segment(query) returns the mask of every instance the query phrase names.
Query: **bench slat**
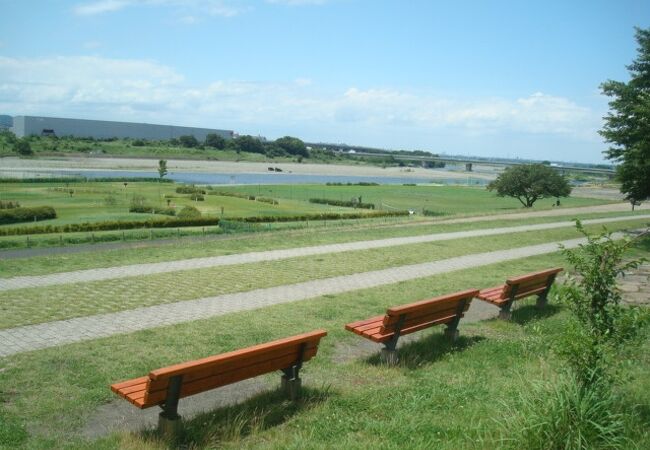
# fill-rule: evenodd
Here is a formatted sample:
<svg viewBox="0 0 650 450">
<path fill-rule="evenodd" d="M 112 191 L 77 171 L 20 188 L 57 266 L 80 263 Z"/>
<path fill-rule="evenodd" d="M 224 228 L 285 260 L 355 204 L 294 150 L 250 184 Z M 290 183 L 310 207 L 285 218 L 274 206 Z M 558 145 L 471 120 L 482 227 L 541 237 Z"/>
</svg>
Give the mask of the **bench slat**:
<svg viewBox="0 0 650 450">
<path fill-rule="evenodd" d="M 345 329 L 356 333 L 361 334 L 360 330 L 367 326 L 371 326 L 378 323 L 381 324 L 385 315 L 381 315 L 372 318 L 351 323 L 345 325 Z"/>
<path fill-rule="evenodd" d="M 544 278 L 550 275 L 558 273 L 564 270 L 560 266 L 555 268 L 548 269 L 541 271 L 535 272 L 507 279 L 505 283 L 510 285 L 522 283 L 532 279 L 539 278 Z"/>
<path fill-rule="evenodd" d="M 437 317 L 427 321 L 420 321 L 412 325 L 401 329 L 400 335 L 405 335 L 416 332 L 431 326 L 440 325 L 450 322 L 458 316 L 453 312 L 443 317 Z M 391 339 L 395 335 L 395 331 L 386 331 L 381 328 L 383 327 L 376 327 L 365 331 L 362 335 L 375 342 L 379 343 L 383 343 Z M 463 314 L 461 318 L 465 315 Z"/>
<path fill-rule="evenodd" d="M 312 341 L 317 342 L 328 333 L 324 330 L 318 330 L 312 332 L 253 346 L 243 349 L 184 363 L 178 364 L 163 368 L 151 371 L 149 377 L 153 380 L 161 378 L 169 378 L 176 375 L 189 373 L 195 370 L 201 370 L 211 365 L 218 365 L 227 362 L 245 359 L 251 355 L 257 354 L 261 355 L 269 351 L 279 348 L 292 345 L 298 346 L 303 343 Z"/>
<path fill-rule="evenodd" d="M 434 310 L 439 305 L 443 305 L 450 302 L 453 303 L 458 303 L 459 300 L 466 298 L 473 298 L 479 291 L 477 288 L 468 290 L 452 294 L 441 296 L 404 305 L 387 308 L 387 314 L 391 316 L 397 316 L 411 312 L 416 312 L 420 310 L 432 308 Z"/>
<path fill-rule="evenodd" d="M 183 384 L 206 378 L 212 376 L 216 376 L 236 370 L 244 371 L 250 366 L 267 361 L 274 361 L 280 359 L 289 359 L 297 362 L 299 354 L 299 346 L 293 346 L 277 349 L 262 355 L 256 354 L 251 355 L 247 358 L 236 361 L 231 361 L 218 365 L 211 365 L 202 370 L 196 370 L 183 375 Z M 150 380 L 148 390 L 151 392 L 162 389 L 167 389 L 169 378 L 161 378 L 156 380 Z M 316 354 L 317 346 L 313 343 L 307 343 L 303 357 L 303 362 L 306 362 Z"/>
<path fill-rule="evenodd" d="M 205 378 L 192 381 L 187 383 L 183 382 L 180 394 L 180 398 L 186 397 L 212 389 L 230 384 L 287 367 L 296 361 L 294 355 L 290 355 L 285 357 L 274 360 L 269 360 L 256 364 L 247 367 L 243 370 L 238 369 Z M 166 389 L 163 389 L 147 393 L 144 409 L 164 402 L 167 394 Z M 316 347 L 305 353 L 306 359 L 316 355 L 317 349 Z"/>
</svg>

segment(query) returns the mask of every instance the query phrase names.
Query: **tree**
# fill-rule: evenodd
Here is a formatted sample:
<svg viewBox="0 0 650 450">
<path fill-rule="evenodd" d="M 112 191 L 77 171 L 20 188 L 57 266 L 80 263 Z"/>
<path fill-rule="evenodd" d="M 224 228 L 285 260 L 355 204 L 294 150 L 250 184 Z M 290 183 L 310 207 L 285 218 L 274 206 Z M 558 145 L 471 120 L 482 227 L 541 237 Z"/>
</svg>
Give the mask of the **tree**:
<svg viewBox="0 0 650 450">
<path fill-rule="evenodd" d="M 168 161 L 160 159 L 159 162 L 158 171 L 161 182 L 162 180 L 167 174 L 168 173 L 167 168 L 167 162 Z"/>
<path fill-rule="evenodd" d="M 179 137 L 179 141 L 181 145 L 182 146 L 188 148 L 194 148 L 199 146 L 199 143 L 195 136 L 191 135 L 184 135 Z"/>
<path fill-rule="evenodd" d="M 491 191 L 496 190 L 498 196 L 502 197 L 507 196 L 516 198 L 521 202 L 524 207 L 532 207 L 535 202 L 540 199 L 552 197 L 565 197 L 569 196 L 571 189 L 566 179 L 552 168 L 541 164 L 532 164 L 528 165 L 520 165 L 506 168 L 507 169 L 486 187 Z"/>
<path fill-rule="evenodd" d="M 226 140 L 221 136 L 215 133 L 211 133 L 206 136 L 205 141 L 205 146 L 214 148 L 219 149 L 224 149 L 226 145 Z"/>
<path fill-rule="evenodd" d="M 613 99 L 609 103 L 610 111 L 604 119 L 605 123 L 600 133 L 608 143 L 613 144 L 605 153 L 607 158 L 618 163 L 617 177 L 621 183 L 621 191 L 633 205 L 650 197 L 650 130 L 650 29 L 636 28 L 635 36 L 639 45 L 637 58 L 627 68 L 630 74 L 630 79 L 628 83 L 609 80 L 600 85 L 603 94 Z"/>
<path fill-rule="evenodd" d="M 238 137 L 233 143 L 238 149 L 245 152 L 256 153 L 265 153 L 265 148 L 260 139 L 254 137 L 249 135 L 246 135 Z"/>
<path fill-rule="evenodd" d="M 308 151 L 303 141 L 297 138 L 289 136 L 285 136 L 274 141 L 274 143 L 288 153 L 292 155 L 300 155 L 304 157 L 309 157 Z"/>
<path fill-rule="evenodd" d="M 14 142 L 14 151 L 15 151 L 19 154 L 25 156 L 32 155 L 33 151 L 29 142 L 26 138 L 21 138 L 23 139 L 19 139 Z"/>
</svg>

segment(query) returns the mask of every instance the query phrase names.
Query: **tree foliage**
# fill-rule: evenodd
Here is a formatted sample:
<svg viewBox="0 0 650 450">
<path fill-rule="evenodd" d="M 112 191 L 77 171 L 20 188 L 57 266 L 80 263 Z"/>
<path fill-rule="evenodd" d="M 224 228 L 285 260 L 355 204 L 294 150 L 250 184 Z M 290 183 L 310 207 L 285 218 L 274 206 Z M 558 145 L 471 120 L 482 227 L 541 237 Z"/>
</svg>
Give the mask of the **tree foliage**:
<svg viewBox="0 0 650 450">
<path fill-rule="evenodd" d="M 565 197 L 569 196 L 571 189 L 566 179 L 552 168 L 541 164 L 531 164 L 529 165 L 521 165 L 509 167 L 492 182 L 487 187 L 488 190 L 497 192 L 497 195 L 503 197 L 507 196 L 516 198 L 521 202 L 524 207 L 532 207 L 535 202 L 540 199 L 552 197 Z"/>
<path fill-rule="evenodd" d="M 30 144 L 28 139 L 24 138 L 15 141 L 13 145 L 14 145 L 14 151 L 21 155 L 25 156 L 32 155 L 33 151 Z"/>
<path fill-rule="evenodd" d="M 167 161 L 162 159 L 159 162 L 158 171 L 160 180 L 161 180 L 166 176 L 168 172 L 167 167 Z"/>
<path fill-rule="evenodd" d="M 289 154 L 293 155 L 297 155 L 305 157 L 309 157 L 308 151 L 303 141 L 297 138 L 289 136 L 285 136 L 274 141 L 276 145 L 281 148 Z"/>
<path fill-rule="evenodd" d="M 264 154 L 265 150 L 264 146 L 260 139 L 247 135 L 243 135 L 231 141 L 236 148 L 241 151 L 253 153 L 259 153 Z"/>
<path fill-rule="evenodd" d="M 182 146 L 188 148 L 194 148 L 199 146 L 199 142 L 194 135 L 183 135 L 178 138 L 179 141 Z"/>
<path fill-rule="evenodd" d="M 637 201 L 650 198 L 650 29 L 642 29 L 636 28 L 636 39 L 639 45 L 637 58 L 627 68 L 630 74 L 630 79 L 627 83 L 609 80 L 601 85 L 602 93 L 613 99 L 609 102 L 610 111 L 605 118 L 605 124 L 600 133 L 608 143 L 613 144 L 605 153 L 607 158 L 620 164 L 617 168 L 617 177 L 622 184 L 621 190 L 633 204 Z"/>
<path fill-rule="evenodd" d="M 226 145 L 226 141 L 222 136 L 215 133 L 211 133 L 206 135 L 205 142 L 205 146 L 214 148 L 219 149 L 224 149 Z"/>
</svg>

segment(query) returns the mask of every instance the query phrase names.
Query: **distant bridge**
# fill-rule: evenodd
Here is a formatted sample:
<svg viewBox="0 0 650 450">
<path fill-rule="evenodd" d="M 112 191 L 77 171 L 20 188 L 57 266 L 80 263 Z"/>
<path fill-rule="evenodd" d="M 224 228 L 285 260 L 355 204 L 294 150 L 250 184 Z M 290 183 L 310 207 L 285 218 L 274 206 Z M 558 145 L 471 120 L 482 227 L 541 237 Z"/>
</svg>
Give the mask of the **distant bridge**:
<svg viewBox="0 0 650 450">
<path fill-rule="evenodd" d="M 409 155 L 382 153 L 371 153 L 355 151 L 355 153 L 338 152 L 353 157 L 357 156 L 366 157 L 393 157 L 396 159 L 407 161 L 432 162 L 439 162 L 461 164 L 471 164 L 504 167 L 525 164 L 529 162 L 503 161 L 489 161 L 481 159 L 477 159 L 469 157 L 465 158 L 432 156 Z M 563 173 L 568 172 L 578 172 L 605 175 L 613 177 L 615 174 L 615 169 L 599 168 L 592 168 L 579 166 L 565 165 L 560 166 L 556 165 L 549 166 Z"/>
</svg>

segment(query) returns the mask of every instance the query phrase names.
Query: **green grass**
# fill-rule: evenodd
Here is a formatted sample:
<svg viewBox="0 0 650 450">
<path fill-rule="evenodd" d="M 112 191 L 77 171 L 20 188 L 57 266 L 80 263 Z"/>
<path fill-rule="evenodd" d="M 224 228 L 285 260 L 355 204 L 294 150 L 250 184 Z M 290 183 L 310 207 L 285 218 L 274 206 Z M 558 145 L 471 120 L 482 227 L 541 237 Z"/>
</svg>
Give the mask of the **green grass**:
<svg viewBox="0 0 650 450">
<path fill-rule="evenodd" d="M 84 283 L 57 285 L 44 288 L 30 288 L 0 292 L 0 328 L 5 328 L 130 309 L 271 287 L 318 279 L 433 261 L 464 255 L 511 248 L 515 241 L 517 247 L 582 237 L 573 227 L 563 229 L 539 231 L 408 245 L 368 250 L 294 258 L 277 261 L 208 268 Z M 639 227 L 643 222 L 631 221 L 607 224 L 610 230 Z M 585 228 L 594 231 L 600 226 L 594 225 Z"/>
<path fill-rule="evenodd" d="M 284 185 L 260 185 L 254 186 L 223 187 L 219 189 L 277 198 L 307 201 L 311 198 L 324 198 L 338 200 L 348 200 L 361 197 L 364 203 L 374 203 L 378 209 L 410 209 L 420 212 L 424 209 L 445 215 L 490 214 L 501 212 L 512 212 L 522 210 L 522 206 L 516 199 L 499 197 L 483 188 L 455 186 L 408 186 L 390 185 L 368 186 Z M 570 197 L 561 200 L 563 207 L 587 206 L 608 203 L 603 200 Z M 535 203 L 533 210 L 551 209 L 555 199 L 544 199 Z"/>
<path fill-rule="evenodd" d="M 0 278 L 27 275 L 35 275 L 120 265 L 168 261 L 172 260 L 223 255 L 229 254 L 356 241 L 429 234 L 435 233 L 523 225 L 527 224 L 556 222 L 573 220 L 574 216 L 556 216 L 530 219 L 489 220 L 481 222 L 449 224 L 375 220 L 369 221 L 355 221 L 352 225 L 348 221 L 320 222 L 310 222 L 310 227 L 306 229 L 273 231 L 269 233 L 259 233 L 218 237 L 214 239 L 198 240 L 179 239 L 170 243 L 148 242 L 133 244 L 136 248 L 122 248 L 107 250 L 100 248 L 78 253 L 17 259 L 0 259 Z M 639 215 L 644 212 L 636 212 L 585 214 L 579 215 L 583 220 L 606 217 Z M 148 239 L 150 231 L 131 231 L 139 234 L 142 239 Z M 59 243 L 59 234 L 48 238 L 54 246 Z M 176 230 L 165 230 L 165 236 L 176 237 Z M 98 240 L 102 239 L 103 233 L 92 233 Z M 153 235 L 162 235 L 163 230 L 156 230 Z M 196 236 L 202 236 L 201 230 L 195 230 Z M 81 239 L 85 234 L 72 233 Z M 25 237 L 10 238 L 19 239 L 24 243 Z M 33 237 L 29 239 L 33 242 L 39 237 Z M 268 229 L 263 225 L 262 230 Z M 181 233 L 188 233 L 187 229 Z M 209 228 L 208 232 L 215 231 Z"/>
<path fill-rule="evenodd" d="M 444 449 L 499 448 L 502 437 L 498 419 L 515 411 L 515 395 L 529 388 L 530 380 L 545 378 L 561 364 L 549 349 L 564 321 L 565 313 L 554 305 L 543 315 L 524 305 L 517 308 L 512 322 L 461 323 L 461 340 L 455 348 L 441 342 L 441 327 L 423 332 L 402 353 L 402 365 L 392 369 L 374 363 L 375 357 L 357 353 L 362 339 L 342 329 L 345 323 L 382 312 L 386 307 L 475 286 L 489 286 L 501 281 L 507 274 L 520 273 L 564 263 L 560 255 L 555 254 L 430 277 L 416 281 L 309 300 L 184 324 L 11 356 L 1 360 L 0 435 L 8 448 L 166 448 L 166 444 L 148 433 L 115 433 L 94 441 L 80 436 L 86 422 L 103 405 L 121 401 L 107 388 L 110 383 L 146 374 L 152 369 L 322 327 L 329 330 L 317 357 L 304 367 L 303 382 L 307 388 L 305 400 L 295 405 L 283 402 L 273 390 L 251 399 L 241 399 L 242 405 L 211 411 L 189 421 L 178 445 L 194 448 L 439 448 Z M 635 363 L 624 366 L 623 383 L 619 388 L 621 399 L 633 399 L 633 405 L 650 405 L 650 382 L 645 375 L 650 368 L 650 342 L 646 339 L 624 356 Z M 639 449 L 650 447 L 649 414 L 633 414 L 628 406 L 626 433 Z M 279 376 L 275 374 L 261 378 L 275 385 Z"/>
</svg>

